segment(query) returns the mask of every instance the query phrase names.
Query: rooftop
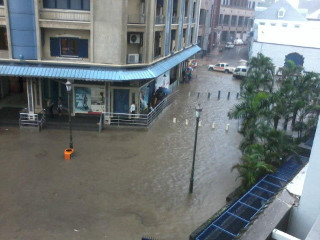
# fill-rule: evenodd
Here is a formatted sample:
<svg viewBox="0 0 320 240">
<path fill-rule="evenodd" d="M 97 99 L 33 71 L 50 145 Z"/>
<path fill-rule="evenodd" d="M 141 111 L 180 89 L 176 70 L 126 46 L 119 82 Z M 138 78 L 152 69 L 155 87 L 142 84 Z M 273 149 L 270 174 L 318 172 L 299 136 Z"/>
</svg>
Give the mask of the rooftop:
<svg viewBox="0 0 320 240">
<path fill-rule="evenodd" d="M 256 14 L 256 19 L 262 19 L 275 20 L 294 21 L 307 21 L 305 17 L 304 17 L 293 7 L 285 0 L 279 0 L 278 2 L 272 5 L 267 9 L 263 11 Z M 283 17 L 279 18 L 278 14 L 280 9 L 284 9 L 285 13 Z"/>
</svg>

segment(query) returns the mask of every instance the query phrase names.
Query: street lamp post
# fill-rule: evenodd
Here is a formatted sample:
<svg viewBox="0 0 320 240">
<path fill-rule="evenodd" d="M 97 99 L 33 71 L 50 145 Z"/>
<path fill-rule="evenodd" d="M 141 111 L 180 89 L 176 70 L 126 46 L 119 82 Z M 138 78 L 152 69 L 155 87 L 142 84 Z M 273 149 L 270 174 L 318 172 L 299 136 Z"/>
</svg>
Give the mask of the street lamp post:
<svg viewBox="0 0 320 240">
<path fill-rule="evenodd" d="M 195 110 L 196 116 L 196 122 L 195 139 L 194 143 L 193 156 L 192 167 L 190 180 L 189 189 L 189 193 L 192 194 L 193 192 L 194 173 L 195 158 L 196 154 L 197 139 L 198 129 L 199 124 L 200 116 L 202 109 L 200 106 L 200 104 L 199 103 Z"/>
<path fill-rule="evenodd" d="M 72 150 L 73 148 L 73 142 L 72 133 L 71 116 L 71 100 L 70 96 L 72 88 L 72 85 L 70 81 L 68 80 L 66 83 L 66 88 L 68 95 L 68 106 L 69 118 L 69 122 L 70 138 L 70 144 L 69 146 Z"/>
</svg>

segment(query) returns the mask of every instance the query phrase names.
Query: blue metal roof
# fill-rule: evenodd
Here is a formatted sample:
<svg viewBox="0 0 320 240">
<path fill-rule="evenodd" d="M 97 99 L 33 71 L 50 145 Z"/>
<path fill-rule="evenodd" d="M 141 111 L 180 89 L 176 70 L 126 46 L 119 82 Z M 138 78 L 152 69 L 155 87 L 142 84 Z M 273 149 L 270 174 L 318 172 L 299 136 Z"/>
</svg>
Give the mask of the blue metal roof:
<svg viewBox="0 0 320 240">
<path fill-rule="evenodd" d="M 0 76 L 11 76 L 34 77 L 48 78 L 73 79 L 89 81 L 126 81 L 146 79 L 152 79 L 157 77 L 169 70 L 183 61 L 189 58 L 202 49 L 197 46 L 193 46 L 180 52 L 151 66 L 138 68 L 115 68 L 105 67 L 71 66 L 67 66 L 43 64 L 6 63 L 0 63 Z"/>
<path fill-rule="evenodd" d="M 298 172 L 308 160 L 308 158 L 300 157 L 300 161 L 295 159 L 293 156 L 287 160 L 287 162 L 274 173 L 265 175 L 262 179 L 230 207 L 226 210 L 196 237 L 196 240 L 232 240 L 239 236 L 244 228 L 248 227 L 253 218 L 261 211 L 271 198 L 277 194 Z"/>
</svg>

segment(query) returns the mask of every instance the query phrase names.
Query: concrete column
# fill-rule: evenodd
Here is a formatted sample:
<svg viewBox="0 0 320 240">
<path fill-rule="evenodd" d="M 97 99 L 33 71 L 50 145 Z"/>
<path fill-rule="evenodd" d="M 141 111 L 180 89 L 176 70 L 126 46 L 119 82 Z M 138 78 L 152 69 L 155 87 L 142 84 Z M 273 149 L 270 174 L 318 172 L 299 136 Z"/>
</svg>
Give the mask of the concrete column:
<svg viewBox="0 0 320 240">
<path fill-rule="evenodd" d="M 43 108 L 42 93 L 42 83 L 41 79 L 37 78 L 38 79 L 34 79 L 33 86 L 34 100 L 34 104 L 35 112 L 41 112 Z"/>
<path fill-rule="evenodd" d="M 179 22 L 179 26 L 176 32 L 176 41 L 177 49 L 179 52 L 182 48 L 183 29 L 184 16 L 185 6 L 185 1 L 183 0 L 179 0 L 178 3 L 178 10 L 179 8 L 178 14 Z"/>
<path fill-rule="evenodd" d="M 155 45 L 154 36 L 155 32 L 154 29 L 155 21 L 154 23 L 155 15 L 155 10 L 156 8 L 155 1 L 146 1 L 146 30 L 144 36 L 143 46 L 144 58 L 146 63 L 150 63 L 153 61 L 154 43 Z"/>
<path fill-rule="evenodd" d="M 33 84 L 33 80 L 32 78 L 28 78 L 27 81 L 27 91 L 28 107 L 28 112 L 32 114 L 36 113 L 35 112 L 34 105 L 34 99 Z"/>
<path fill-rule="evenodd" d="M 168 0 L 166 1 L 165 2 L 165 8 L 164 8 L 166 15 L 165 27 L 164 36 L 164 56 L 165 56 L 169 55 L 170 51 L 171 35 L 172 14 L 173 6 L 173 0 Z"/>
<path fill-rule="evenodd" d="M 189 17 L 188 21 L 188 25 L 186 35 L 186 45 L 189 46 L 191 41 L 191 27 L 193 15 L 192 16 L 193 12 L 193 6 L 194 0 L 189 0 L 188 5 L 189 5 L 188 8 L 189 11 L 188 16 Z"/>
<path fill-rule="evenodd" d="M 193 43 L 197 44 L 198 34 L 199 24 L 200 8 L 200 2 L 202 1 L 198 0 L 197 0 L 196 5 L 195 23 L 195 25 L 193 34 L 193 38 L 194 42 Z M 208 22 L 206 22 L 206 27 L 205 25 L 206 29 L 210 24 L 210 17 Z M 207 30 L 205 30 L 206 37 L 208 38 L 208 34 Z M 208 16 L 211 14 L 207 14 Z"/>
<path fill-rule="evenodd" d="M 41 35 L 41 30 L 39 24 L 39 11 L 40 7 L 39 2 L 38 0 L 34 0 L 34 4 L 35 20 L 36 36 L 37 48 L 37 59 L 40 60 L 41 60 L 42 56 L 42 52 Z"/>
</svg>

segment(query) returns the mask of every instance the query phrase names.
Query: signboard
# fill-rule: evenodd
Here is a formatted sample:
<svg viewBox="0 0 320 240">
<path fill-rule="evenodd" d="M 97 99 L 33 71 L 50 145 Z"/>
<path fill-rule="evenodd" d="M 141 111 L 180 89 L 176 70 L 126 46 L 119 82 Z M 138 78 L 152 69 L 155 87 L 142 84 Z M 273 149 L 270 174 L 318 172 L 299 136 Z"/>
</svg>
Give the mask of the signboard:
<svg viewBox="0 0 320 240">
<path fill-rule="evenodd" d="M 105 110 L 105 91 L 103 86 L 99 87 L 75 87 L 75 112 L 78 113 L 85 113 L 104 112 Z"/>
</svg>

